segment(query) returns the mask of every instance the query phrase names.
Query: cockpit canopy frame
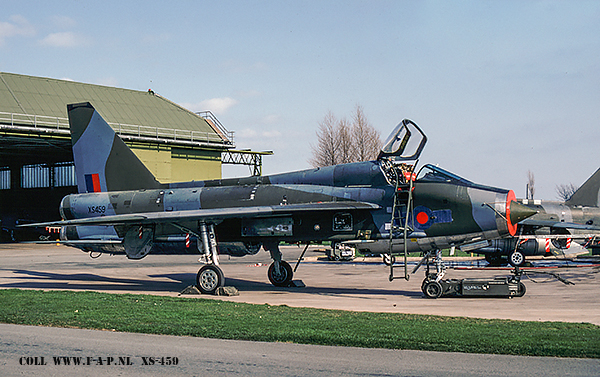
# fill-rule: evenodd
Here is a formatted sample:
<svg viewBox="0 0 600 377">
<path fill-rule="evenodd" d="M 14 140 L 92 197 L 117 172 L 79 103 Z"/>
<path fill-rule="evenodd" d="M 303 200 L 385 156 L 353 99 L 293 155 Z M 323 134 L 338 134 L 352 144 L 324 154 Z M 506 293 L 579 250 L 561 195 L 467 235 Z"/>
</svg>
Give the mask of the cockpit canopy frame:
<svg viewBox="0 0 600 377">
<path fill-rule="evenodd" d="M 424 133 L 415 123 L 408 119 L 405 119 L 396 126 L 386 140 L 379 154 L 378 160 L 387 159 L 395 162 L 412 161 L 416 161 L 421 154 L 427 141 L 427 137 Z"/>
</svg>

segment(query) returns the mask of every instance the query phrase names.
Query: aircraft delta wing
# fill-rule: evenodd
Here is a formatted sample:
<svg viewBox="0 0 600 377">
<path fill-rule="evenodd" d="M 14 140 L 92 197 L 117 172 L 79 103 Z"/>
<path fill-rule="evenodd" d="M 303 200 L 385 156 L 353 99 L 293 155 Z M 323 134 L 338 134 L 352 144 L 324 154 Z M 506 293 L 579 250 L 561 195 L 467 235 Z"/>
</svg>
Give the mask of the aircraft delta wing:
<svg viewBox="0 0 600 377">
<path fill-rule="evenodd" d="M 381 208 L 375 204 L 359 202 L 321 202 L 305 204 L 291 204 L 271 206 L 239 207 L 205 209 L 163 212 L 150 212 L 92 217 L 43 223 L 47 226 L 98 225 L 108 225 L 113 226 L 135 224 L 145 225 L 163 223 L 182 223 L 190 221 L 218 222 L 231 217 L 246 218 L 276 216 L 289 215 L 295 213 L 309 212 L 332 211 L 375 210 Z M 107 200 L 108 206 L 112 205 Z"/>
<path fill-rule="evenodd" d="M 415 166 L 427 140 L 425 134 L 411 120 L 404 120 L 392 132 L 376 161 L 358 162 L 265 176 L 171 183 L 160 183 L 89 103 L 67 105 L 79 193 L 63 197 L 60 208 L 62 221 L 27 226 L 61 226 L 61 242 L 89 252 L 122 252 L 132 259 L 144 258 L 148 253 L 166 249 L 170 252 L 190 252 L 189 243 L 195 239 L 206 264 L 197 274 L 197 285 L 202 292 L 211 293 L 224 284 L 224 275 L 218 264 L 218 254 L 228 253 L 235 256 L 253 254 L 264 248 L 274 260 L 268 271 L 269 281 L 278 286 L 289 286 L 293 275 L 290 265 L 283 260 L 279 247 L 279 242 L 306 243 L 329 241 L 333 244 L 353 240 L 369 240 L 414 243 L 419 252 L 510 236 L 516 233 L 516 223 L 536 212 L 517 203 L 513 191 L 475 184 L 435 166 L 425 165 L 417 176 Z"/>
</svg>

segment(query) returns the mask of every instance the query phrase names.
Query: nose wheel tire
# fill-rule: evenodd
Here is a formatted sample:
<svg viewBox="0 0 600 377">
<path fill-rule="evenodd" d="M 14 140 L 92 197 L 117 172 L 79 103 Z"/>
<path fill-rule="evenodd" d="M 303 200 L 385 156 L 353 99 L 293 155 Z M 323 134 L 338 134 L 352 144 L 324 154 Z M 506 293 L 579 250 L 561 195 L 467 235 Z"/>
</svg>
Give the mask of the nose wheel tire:
<svg viewBox="0 0 600 377">
<path fill-rule="evenodd" d="M 278 272 L 275 267 L 275 261 L 271 264 L 268 270 L 268 277 L 270 282 L 274 285 L 280 287 L 285 287 L 289 286 L 292 280 L 293 276 L 293 271 L 291 267 L 288 263 L 284 261 L 279 261 L 279 267 Z"/>
<path fill-rule="evenodd" d="M 196 280 L 197 288 L 204 294 L 215 294 L 216 290 L 224 285 L 225 278 L 223 273 L 221 269 L 215 265 L 209 264 L 202 267 L 198 272 Z"/>
<path fill-rule="evenodd" d="M 524 264 L 525 260 L 525 258 L 524 254 L 520 251 L 517 250 L 512 252 L 509 256 L 508 260 L 511 265 L 515 267 L 518 267 Z"/>
</svg>

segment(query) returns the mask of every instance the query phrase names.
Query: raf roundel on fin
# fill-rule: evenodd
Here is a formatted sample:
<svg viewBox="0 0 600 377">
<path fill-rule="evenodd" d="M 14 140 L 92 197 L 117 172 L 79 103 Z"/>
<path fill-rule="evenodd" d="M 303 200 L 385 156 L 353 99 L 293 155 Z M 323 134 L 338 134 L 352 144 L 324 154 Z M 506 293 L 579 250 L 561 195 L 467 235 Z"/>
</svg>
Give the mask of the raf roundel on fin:
<svg viewBox="0 0 600 377">
<path fill-rule="evenodd" d="M 97 174 L 86 174 L 85 177 L 86 188 L 87 192 L 102 192 L 99 178 L 99 174 L 95 173 Z"/>
</svg>

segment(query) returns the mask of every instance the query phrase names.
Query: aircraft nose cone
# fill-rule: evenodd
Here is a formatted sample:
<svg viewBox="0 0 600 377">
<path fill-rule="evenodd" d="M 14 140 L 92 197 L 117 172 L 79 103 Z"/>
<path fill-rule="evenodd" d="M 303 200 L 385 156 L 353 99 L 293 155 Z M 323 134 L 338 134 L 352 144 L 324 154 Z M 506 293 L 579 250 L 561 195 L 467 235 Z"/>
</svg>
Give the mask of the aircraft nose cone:
<svg viewBox="0 0 600 377">
<path fill-rule="evenodd" d="M 530 208 L 515 201 L 511 201 L 509 208 L 510 213 L 509 217 L 512 224 L 516 224 L 521 221 L 538 213 L 537 211 Z"/>
</svg>

